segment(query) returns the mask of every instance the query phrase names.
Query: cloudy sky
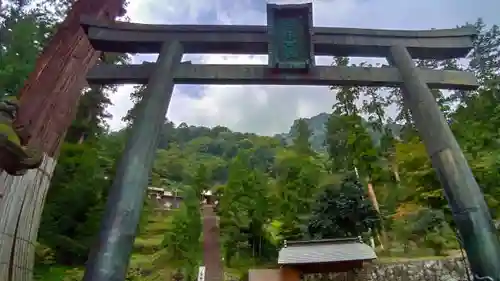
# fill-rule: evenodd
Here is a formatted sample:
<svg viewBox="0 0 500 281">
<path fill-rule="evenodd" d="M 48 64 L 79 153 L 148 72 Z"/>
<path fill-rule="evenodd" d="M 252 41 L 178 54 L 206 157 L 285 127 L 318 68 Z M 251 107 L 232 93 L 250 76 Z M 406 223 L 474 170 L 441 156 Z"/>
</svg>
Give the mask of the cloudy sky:
<svg viewBox="0 0 500 281">
<path fill-rule="evenodd" d="M 175 89 L 167 117 L 177 124 L 185 122 L 191 125 L 200 125 L 209 126 L 222 125 L 234 130 L 270 135 L 287 131 L 294 120 L 300 117 L 310 117 L 322 112 L 329 112 L 336 98 L 326 87 L 268 86 L 196 86 L 178 85 Z M 472 22 L 481 17 L 489 24 L 500 24 L 499 12 L 500 4 L 499 0 L 421 0 L 417 1 L 403 0 L 314 0 L 314 26 L 398 29 L 414 29 L 451 28 L 466 22 Z M 159 24 L 237 24 L 264 25 L 266 21 L 266 0 L 130 0 L 130 5 L 127 10 L 132 22 Z M 121 118 L 132 105 L 128 98 L 133 86 L 122 86 L 112 99 L 114 105 L 108 109 L 114 117 L 109 123 L 114 130 L 122 127 Z M 268 58 L 257 56 L 211 55 L 209 56 L 184 56 L 197 63 L 258 64 L 265 64 Z M 134 58 L 135 63 L 142 60 L 154 60 L 153 56 L 140 56 Z M 294 3 L 298 0 L 274 0 L 273 3 Z M 325 58 L 321 63 L 327 63 L 329 59 Z"/>
</svg>

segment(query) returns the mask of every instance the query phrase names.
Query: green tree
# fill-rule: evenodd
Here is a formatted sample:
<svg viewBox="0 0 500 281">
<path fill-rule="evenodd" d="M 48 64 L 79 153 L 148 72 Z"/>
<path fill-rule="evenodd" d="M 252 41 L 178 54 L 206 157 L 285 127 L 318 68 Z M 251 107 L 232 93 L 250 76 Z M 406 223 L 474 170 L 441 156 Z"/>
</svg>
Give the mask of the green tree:
<svg viewBox="0 0 500 281">
<path fill-rule="evenodd" d="M 297 151 L 298 153 L 306 155 L 312 155 L 313 153 L 309 140 L 311 136 L 311 132 L 309 129 L 307 122 L 303 119 L 302 118 L 297 121 L 296 121 L 293 126 L 292 130 L 296 131 L 296 136 L 293 142 L 293 149 Z"/>
<path fill-rule="evenodd" d="M 370 201 L 364 197 L 363 187 L 352 172 L 345 177 L 340 186 L 330 185 L 326 187 L 323 192 L 319 194 L 307 227 L 307 234 L 314 239 L 322 239 L 361 236 L 366 233 L 371 229 L 377 229 L 380 225 L 379 217 Z"/>
<path fill-rule="evenodd" d="M 433 250 L 435 255 L 444 255 L 447 248 L 456 247 L 457 245 L 456 237 L 454 232 L 448 223 L 443 212 L 444 211 L 425 208 L 420 208 L 420 209 L 410 213 L 396 220 L 394 227 L 397 232 L 401 235 L 400 238 L 405 242 L 406 252 L 409 246 L 407 242 L 411 241 Z"/>
<path fill-rule="evenodd" d="M 88 140 L 94 140 L 109 130 L 108 125 L 105 121 L 113 117 L 106 110 L 108 106 L 112 105 L 109 95 L 114 93 L 117 89 L 116 85 L 92 85 L 84 90 L 80 99 L 76 116 L 67 132 L 65 141 L 76 143 L 81 143 Z M 129 56 L 125 54 L 121 55 L 107 53 L 103 53 L 100 60 L 109 64 L 123 64 L 129 62 Z"/>
<path fill-rule="evenodd" d="M 200 164 L 196 169 L 195 173 L 192 180 L 192 186 L 197 195 L 200 200 L 203 193 L 203 192 L 210 191 L 212 190 L 212 186 L 210 182 L 211 177 L 210 172 L 204 164 Z"/>
<path fill-rule="evenodd" d="M 415 139 L 406 143 L 398 143 L 396 146 L 396 159 L 402 175 L 402 183 L 406 188 L 406 198 L 420 205 L 426 206 L 432 209 L 442 209 L 447 208 L 447 202 L 444 196 L 441 185 L 433 168 L 424 146 L 419 139 Z"/>
<path fill-rule="evenodd" d="M 497 25 L 493 25 L 489 27 L 484 23 L 483 19 L 479 18 L 475 23 L 465 25 L 471 25 L 478 31 L 478 35 L 474 42 L 474 46 L 473 51 L 469 54 L 468 59 L 470 59 L 468 66 L 468 71 L 473 71 L 480 81 L 481 87 L 488 88 L 493 87 L 497 88 L 500 81 L 498 80 L 500 65 L 500 52 L 499 48 L 500 42 L 500 27 Z"/>
<path fill-rule="evenodd" d="M 29 4 L 25 1 L 8 2 L 2 11 L 3 21 L 0 17 L 0 58 L 0 95 L 17 95 L 18 91 L 24 86 L 24 82 L 34 67 L 37 56 L 52 33 L 58 21 L 54 14 L 44 7 L 37 7 L 33 9 L 27 9 L 26 5 Z M 58 3 L 53 7 L 57 9 Z"/>
<path fill-rule="evenodd" d="M 197 272 L 201 259 L 201 239 L 202 225 L 199 204 L 199 197 L 193 188 L 186 188 L 183 192 L 184 198 L 182 206 L 173 213 L 167 227 L 162 244 L 162 253 L 157 262 L 166 263 L 170 265 L 174 268 L 181 271 L 187 280 L 193 280 L 197 277 Z"/>
<path fill-rule="evenodd" d="M 256 262 L 269 259 L 269 254 L 267 251 L 270 243 L 266 240 L 266 236 L 264 232 L 264 226 L 270 221 L 272 213 L 272 201 L 269 200 L 269 195 L 268 178 L 262 171 L 250 168 L 250 159 L 248 153 L 241 152 L 232 162 L 229 168 L 229 176 L 227 184 L 219 189 L 220 199 L 218 208 L 218 212 L 220 219 L 221 232 L 224 233 L 222 239 L 225 251 L 225 263 L 231 266 L 240 263 L 245 259 L 254 259 Z"/>
<path fill-rule="evenodd" d="M 62 150 L 61 155 L 53 177 L 51 187 L 47 195 L 47 201 L 42 216 L 42 221 L 39 234 L 39 241 L 53 250 L 57 262 L 68 265 L 74 265 L 83 264 L 87 257 L 88 251 L 94 236 L 98 232 L 100 216 L 107 196 L 107 190 L 111 183 L 113 167 L 108 166 L 113 163 L 104 157 L 98 148 L 93 148 L 86 145 L 64 144 Z"/>
<path fill-rule="evenodd" d="M 275 168 L 276 178 L 274 192 L 279 208 L 279 213 L 276 219 L 281 222 L 280 233 L 282 239 L 291 240 L 297 240 L 302 238 L 305 221 L 310 212 L 313 203 L 313 199 L 318 190 L 322 175 L 321 167 L 313 157 L 297 153 L 296 151 L 284 150 L 277 154 L 276 159 Z"/>
<path fill-rule="evenodd" d="M 334 91 L 336 96 L 337 102 L 333 106 L 333 113 L 340 115 L 345 115 L 358 114 L 359 110 L 355 102 L 359 99 L 362 87 L 341 87 L 333 86 L 329 88 Z M 349 58 L 343 57 L 336 57 L 331 65 L 338 66 L 349 66 Z"/>
<path fill-rule="evenodd" d="M 142 85 L 138 86 L 134 86 L 134 90 L 130 95 L 131 101 L 132 99 L 133 104 L 132 108 L 128 110 L 127 114 L 122 118 L 123 119 L 121 120 L 126 122 L 128 126 L 132 125 L 138 111 L 138 109 L 141 103 L 142 99 L 147 87 L 147 85 Z"/>
</svg>

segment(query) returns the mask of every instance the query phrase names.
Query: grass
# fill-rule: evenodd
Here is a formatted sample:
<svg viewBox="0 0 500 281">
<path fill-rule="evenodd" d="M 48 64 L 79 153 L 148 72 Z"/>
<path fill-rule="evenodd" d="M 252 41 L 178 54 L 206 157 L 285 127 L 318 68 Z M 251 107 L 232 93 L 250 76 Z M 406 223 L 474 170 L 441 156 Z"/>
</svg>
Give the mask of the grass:
<svg viewBox="0 0 500 281">
<path fill-rule="evenodd" d="M 144 228 L 136 238 L 134 244 L 134 248 L 136 252 L 146 253 L 151 253 L 152 250 L 157 251 L 162 242 L 164 234 L 167 229 L 168 220 L 168 216 L 161 214 L 152 213 L 148 218 L 148 221 Z"/>
<path fill-rule="evenodd" d="M 149 220 L 145 230 L 144 229 L 144 233 L 140 234 L 143 236 L 156 235 L 163 235 L 166 229 L 166 224 L 168 223 L 166 219 L 157 218 L 153 218 Z"/>
<path fill-rule="evenodd" d="M 163 234 L 158 234 L 160 235 L 154 235 L 146 237 L 138 237 L 135 239 L 134 246 L 134 251 L 146 254 L 152 254 L 160 249 L 160 246 L 162 242 L 163 238 Z"/>
<path fill-rule="evenodd" d="M 416 261 L 433 260 L 438 260 L 450 258 L 447 256 L 422 256 L 420 257 L 380 257 L 377 259 L 377 263 L 400 263 Z"/>
<path fill-rule="evenodd" d="M 159 251 L 163 238 L 166 229 L 168 217 L 162 214 L 151 214 L 148 218 L 148 222 L 145 226 L 144 229 L 134 241 L 134 251 L 131 257 L 130 263 L 130 267 L 137 267 L 149 269 L 153 269 L 154 265 L 153 264 L 156 257 L 155 253 Z"/>
<path fill-rule="evenodd" d="M 130 261 L 130 268 L 139 268 L 142 270 L 148 270 L 152 272 L 151 276 L 144 280 L 166 280 L 161 276 L 169 276 L 168 269 L 165 267 L 154 263 L 156 256 L 154 253 L 158 251 L 162 242 L 164 234 L 166 230 L 168 216 L 155 214 L 151 214 L 148 218 L 148 221 L 144 228 L 134 242 L 134 249 Z M 83 271 L 83 268 L 68 267 L 56 265 L 52 265 L 48 266 L 37 266 L 35 272 L 35 281 L 81 281 L 81 275 Z"/>
<path fill-rule="evenodd" d="M 80 280 L 83 272 L 83 268 L 78 268 L 56 265 L 51 265 L 49 266 L 37 266 L 34 273 L 34 280 L 41 281 L 73 281 Z"/>
<path fill-rule="evenodd" d="M 376 252 L 378 257 L 377 262 L 382 263 L 401 263 L 414 261 L 433 260 L 439 260 L 453 258 L 461 256 L 461 251 L 457 249 L 450 250 L 446 251 L 444 255 L 435 255 L 433 249 L 419 248 L 413 248 L 406 253 L 400 248 L 396 247 L 391 248 L 390 252 L 377 250 Z"/>
</svg>

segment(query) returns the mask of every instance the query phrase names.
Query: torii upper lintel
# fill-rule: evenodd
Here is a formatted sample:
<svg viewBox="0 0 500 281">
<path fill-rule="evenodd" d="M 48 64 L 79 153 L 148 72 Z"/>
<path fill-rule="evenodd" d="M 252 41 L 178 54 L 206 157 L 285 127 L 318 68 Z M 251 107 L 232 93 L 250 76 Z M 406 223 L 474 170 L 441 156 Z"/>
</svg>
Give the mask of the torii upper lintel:
<svg viewBox="0 0 500 281">
<path fill-rule="evenodd" d="M 163 42 L 170 41 L 180 41 L 183 45 L 184 53 L 211 54 L 269 54 L 269 35 L 267 26 L 205 25 L 156 25 L 120 22 L 108 23 L 100 21 L 84 16 L 81 21 L 93 46 L 97 49 L 108 52 L 135 53 L 158 53 Z M 414 59 L 444 59 L 465 57 L 473 47 L 472 42 L 477 34 L 476 30 L 470 27 L 449 29 L 423 30 L 386 30 L 347 28 L 313 27 L 312 34 L 313 54 L 321 56 L 386 57 L 389 53 L 389 48 L 394 45 L 401 45 L 406 47 Z"/>
</svg>

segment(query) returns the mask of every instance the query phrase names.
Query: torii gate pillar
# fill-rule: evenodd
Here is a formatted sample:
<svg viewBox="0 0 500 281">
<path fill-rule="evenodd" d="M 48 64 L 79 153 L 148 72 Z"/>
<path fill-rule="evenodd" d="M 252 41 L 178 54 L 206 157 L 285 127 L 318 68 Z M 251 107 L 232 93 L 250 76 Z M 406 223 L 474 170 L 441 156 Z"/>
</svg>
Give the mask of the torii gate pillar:
<svg viewBox="0 0 500 281">
<path fill-rule="evenodd" d="M 148 178 L 154 162 L 158 142 L 162 126 L 163 125 L 174 87 L 173 75 L 181 61 L 183 53 L 181 44 L 175 41 L 170 43 L 164 43 L 156 63 L 154 72 L 149 81 L 145 98 L 141 101 L 140 108 L 134 123 L 118 166 L 114 181 L 109 193 L 99 236 L 98 244 L 92 249 L 88 260 L 83 281 L 121 281 L 125 280 L 134 241 L 143 206 Z"/>
<path fill-rule="evenodd" d="M 406 47 L 402 46 L 392 46 L 387 60 L 393 65 L 397 67 L 403 80 L 403 97 L 405 104 L 411 111 L 413 119 L 439 178 L 459 232 L 474 276 L 474 280 L 487 280 L 496 281 L 500 280 L 500 243 L 489 210 L 479 186 L 475 179 L 469 166 L 429 87 L 424 83 L 418 74 L 414 63 Z"/>
</svg>

